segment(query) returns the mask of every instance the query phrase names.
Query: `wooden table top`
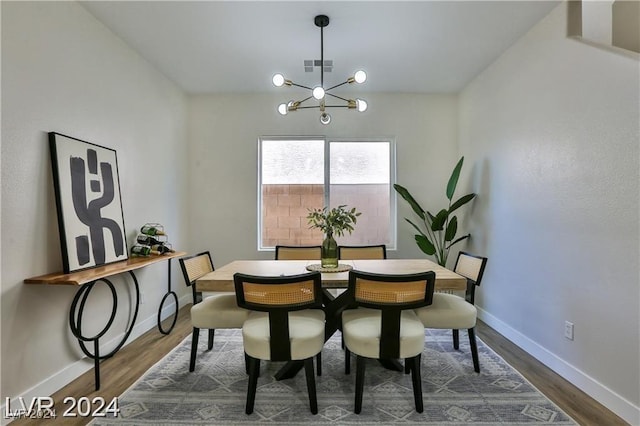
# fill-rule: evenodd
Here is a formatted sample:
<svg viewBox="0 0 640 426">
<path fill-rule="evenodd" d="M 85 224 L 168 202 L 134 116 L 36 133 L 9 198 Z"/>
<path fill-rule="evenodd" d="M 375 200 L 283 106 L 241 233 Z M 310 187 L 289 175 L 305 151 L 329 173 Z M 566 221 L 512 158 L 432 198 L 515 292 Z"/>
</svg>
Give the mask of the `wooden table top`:
<svg viewBox="0 0 640 426">
<path fill-rule="evenodd" d="M 253 275 L 264 276 L 283 276 L 300 274 L 310 272 L 306 269 L 306 265 L 319 264 L 318 260 L 237 260 L 223 266 L 205 275 L 196 281 L 196 291 L 234 291 L 233 275 L 237 272 Z M 387 259 L 383 260 L 341 260 L 339 264 L 347 264 L 360 271 L 385 274 L 405 274 L 432 271 L 436 272 L 436 290 L 466 290 L 466 278 L 447 269 L 428 259 Z M 323 288 L 347 288 L 349 271 L 345 272 L 322 272 Z"/>
<path fill-rule="evenodd" d="M 174 252 L 161 255 L 153 255 L 146 257 L 130 257 L 128 260 L 116 262 L 93 268 L 83 270 L 66 274 L 59 272 L 44 275 L 25 279 L 24 283 L 29 284 L 66 285 L 81 285 L 103 278 L 138 269 L 154 263 L 161 262 L 169 259 L 183 256 L 187 254 L 186 252 Z"/>
</svg>

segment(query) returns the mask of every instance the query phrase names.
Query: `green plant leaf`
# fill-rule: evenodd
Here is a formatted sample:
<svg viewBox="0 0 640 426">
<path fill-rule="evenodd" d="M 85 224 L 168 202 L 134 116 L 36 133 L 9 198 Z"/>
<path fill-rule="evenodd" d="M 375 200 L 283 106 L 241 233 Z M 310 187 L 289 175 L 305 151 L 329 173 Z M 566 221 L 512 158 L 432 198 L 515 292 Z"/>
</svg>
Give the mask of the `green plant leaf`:
<svg viewBox="0 0 640 426">
<path fill-rule="evenodd" d="M 425 220 L 425 212 L 424 210 L 413 197 L 406 188 L 398 184 L 393 184 L 394 188 L 409 204 L 413 210 L 421 219 Z"/>
<path fill-rule="evenodd" d="M 444 225 L 448 216 L 448 213 L 446 209 L 443 209 L 433 218 L 431 226 L 431 230 L 435 232 L 436 231 L 440 231 L 444 229 Z"/>
<path fill-rule="evenodd" d="M 434 255 L 436 251 L 435 247 L 429 240 L 426 236 L 422 235 L 415 235 L 415 240 L 418 246 L 425 254 L 430 255 Z"/>
<path fill-rule="evenodd" d="M 426 237 L 426 234 L 415 224 L 410 220 L 406 218 L 404 219 L 415 228 L 418 233 Z"/>
<path fill-rule="evenodd" d="M 472 200 L 476 195 L 475 193 L 471 193 L 462 197 L 457 200 L 450 206 L 449 213 L 451 213 L 460 207 L 466 204 Z"/>
<path fill-rule="evenodd" d="M 446 247 L 447 249 L 447 250 L 455 244 L 464 240 L 468 238 L 470 238 L 470 234 L 468 234 L 461 237 L 460 237 L 452 242 Z"/>
<path fill-rule="evenodd" d="M 318 228 L 324 233 L 339 236 L 343 236 L 346 230 L 350 235 L 354 229 L 354 226 L 357 222 L 357 218 L 361 213 L 356 211 L 355 207 L 349 210 L 345 204 L 329 210 L 326 206 L 320 209 L 310 209 L 307 218 L 309 224 L 309 228 Z"/>
<path fill-rule="evenodd" d="M 447 227 L 445 234 L 445 241 L 449 241 L 453 240 L 457 231 L 457 217 L 453 216 L 450 221 Z"/>
<path fill-rule="evenodd" d="M 447 185 L 446 194 L 447 198 L 450 200 L 452 199 L 455 191 L 461 170 L 463 163 L 464 157 L 463 155 L 455 167 L 451 175 Z"/>
</svg>

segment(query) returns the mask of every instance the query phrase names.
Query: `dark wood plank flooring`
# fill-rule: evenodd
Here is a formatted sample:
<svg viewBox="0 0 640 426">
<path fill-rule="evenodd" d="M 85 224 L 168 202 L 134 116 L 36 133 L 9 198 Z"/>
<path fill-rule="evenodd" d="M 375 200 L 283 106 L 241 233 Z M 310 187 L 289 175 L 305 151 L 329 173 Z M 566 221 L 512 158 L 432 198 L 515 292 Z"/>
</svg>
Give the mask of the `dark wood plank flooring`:
<svg viewBox="0 0 640 426">
<path fill-rule="evenodd" d="M 90 399 L 99 396 L 108 401 L 121 394 L 152 366 L 160 360 L 186 337 L 191 331 L 189 319 L 190 305 L 181 308 L 176 326 L 170 335 L 164 336 L 155 328 L 144 334 L 118 352 L 115 356 L 101 363 L 101 389 L 95 392 L 93 370 L 89 371 L 52 395 L 58 416 L 53 423 L 64 425 L 86 425 L 92 418 L 61 418 L 62 411 L 66 408 L 62 401 L 66 397 L 73 397 L 77 400 L 84 395 Z M 477 328 L 477 336 L 481 339 L 531 382 L 535 386 L 568 414 L 582 425 L 626 425 L 627 423 L 505 338 L 487 325 L 479 321 Z M 13 426 L 48 424 L 53 420 L 20 419 L 12 422 Z M 461 339 L 466 338 L 465 332 L 461 332 Z"/>
</svg>

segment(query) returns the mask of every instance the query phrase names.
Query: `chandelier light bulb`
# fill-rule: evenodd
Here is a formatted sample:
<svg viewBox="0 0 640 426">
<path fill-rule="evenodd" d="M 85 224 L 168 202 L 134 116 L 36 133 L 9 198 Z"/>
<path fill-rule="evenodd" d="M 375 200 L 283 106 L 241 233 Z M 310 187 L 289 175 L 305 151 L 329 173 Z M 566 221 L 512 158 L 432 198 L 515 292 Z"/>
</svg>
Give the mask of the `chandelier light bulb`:
<svg viewBox="0 0 640 426">
<path fill-rule="evenodd" d="M 365 82 L 367 78 L 366 72 L 362 70 L 358 70 L 354 75 L 355 82 L 360 84 Z"/>
<path fill-rule="evenodd" d="M 278 73 L 274 75 L 272 79 L 273 84 L 277 87 L 280 87 L 284 85 L 285 79 L 283 75 L 279 73 Z"/>
<path fill-rule="evenodd" d="M 324 98 L 325 94 L 325 90 L 320 86 L 316 86 L 313 90 L 312 93 L 313 97 L 318 100 L 320 100 Z"/>
<path fill-rule="evenodd" d="M 278 112 L 282 115 L 286 115 L 288 111 L 287 104 L 285 103 L 283 103 L 278 106 Z"/>
<path fill-rule="evenodd" d="M 361 99 L 356 99 L 356 102 L 357 108 L 359 112 L 363 112 L 367 110 L 368 106 L 367 102 L 365 100 Z"/>
<path fill-rule="evenodd" d="M 324 112 L 320 115 L 320 122 L 324 125 L 325 125 L 329 124 L 331 120 L 331 116 L 328 113 Z"/>
</svg>

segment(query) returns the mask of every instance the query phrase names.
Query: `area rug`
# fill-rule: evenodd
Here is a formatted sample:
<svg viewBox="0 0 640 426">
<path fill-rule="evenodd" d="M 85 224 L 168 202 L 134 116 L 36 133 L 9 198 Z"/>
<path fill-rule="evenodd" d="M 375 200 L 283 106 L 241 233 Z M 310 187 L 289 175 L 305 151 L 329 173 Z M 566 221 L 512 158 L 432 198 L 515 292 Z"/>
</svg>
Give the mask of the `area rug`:
<svg viewBox="0 0 640 426">
<path fill-rule="evenodd" d="M 195 372 L 188 372 L 191 337 L 187 338 L 169 354 L 153 367 L 119 398 L 120 412 L 116 418 L 95 419 L 91 425 L 253 425 L 260 424 L 283 425 L 457 425 L 472 424 L 495 425 L 576 425 L 574 421 L 479 339 L 478 346 L 481 374 L 474 373 L 466 332 L 461 332 L 460 350 L 454 350 L 450 330 L 427 330 L 422 362 L 424 413 L 416 413 L 414 405 L 410 375 L 385 369 L 373 360 L 367 361 L 362 414 L 354 415 L 355 360 L 352 360 L 352 375 L 344 375 L 344 353 L 341 348 L 339 331 L 326 343 L 322 353 L 322 376 L 316 378 L 319 411 L 317 415 L 310 414 L 304 372 L 290 380 L 276 381 L 272 376 L 284 364 L 262 362 L 254 413 L 248 416 L 244 413 L 248 377 L 245 372 L 241 330 L 216 330 L 214 349 L 208 352 L 205 339 L 201 339 Z"/>
</svg>

